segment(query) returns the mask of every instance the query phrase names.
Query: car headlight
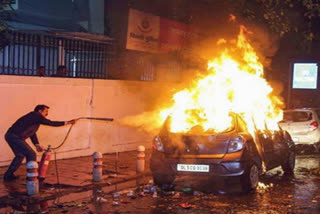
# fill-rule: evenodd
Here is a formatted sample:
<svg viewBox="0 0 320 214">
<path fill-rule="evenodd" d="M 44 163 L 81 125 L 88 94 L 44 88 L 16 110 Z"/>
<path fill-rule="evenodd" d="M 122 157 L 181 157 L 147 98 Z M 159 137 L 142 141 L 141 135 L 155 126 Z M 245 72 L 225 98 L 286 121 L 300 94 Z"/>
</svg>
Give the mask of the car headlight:
<svg viewBox="0 0 320 214">
<path fill-rule="evenodd" d="M 164 148 L 160 138 L 161 137 L 157 136 L 153 139 L 153 143 L 152 145 L 155 150 L 162 152 L 164 152 Z"/>
<path fill-rule="evenodd" d="M 228 149 L 228 153 L 231 153 L 236 152 L 242 150 L 244 145 L 244 141 L 242 137 L 241 136 L 237 136 L 237 137 L 232 138 L 229 143 Z"/>
</svg>

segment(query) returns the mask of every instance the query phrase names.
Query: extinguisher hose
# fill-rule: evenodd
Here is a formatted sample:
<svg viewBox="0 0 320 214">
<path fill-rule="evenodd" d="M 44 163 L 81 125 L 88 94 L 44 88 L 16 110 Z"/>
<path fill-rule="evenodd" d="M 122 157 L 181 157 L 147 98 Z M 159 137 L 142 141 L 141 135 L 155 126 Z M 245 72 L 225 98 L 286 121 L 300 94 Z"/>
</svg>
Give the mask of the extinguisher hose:
<svg viewBox="0 0 320 214">
<path fill-rule="evenodd" d="M 58 193 L 59 196 L 60 194 L 60 181 L 57 162 L 56 152 L 53 150 L 55 150 L 61 147 L 66 141 L 66 140 L 68 137 L 71 131 L 74 124 L 71 124 L 71 125 L 64 139 L 61 144 L 56 147 L 51 147 L 50 150 L 52 150 L 54 154 L 54 156 L 55 160 L 54 158 L 56 172 L 57 180 L 58 188 L 57 188 L 58 190 L 59 195 Z"/>
<path fill-rule="evenodd" d="M 115 119 L 111 118 L 106 118 L 90 117 L 81 117 L 74 120 L 84 119 L 91 120 L 94 120 L 107 121 L 111 122 Z M 71 125 L 64 139 L 61 144 L 56 147 L 50 148 L 53 150 L 55 150 L 59 148 L 64 145 L 64 144 L 70 133 L 74 124 L 71 124 Z"/>
<path fill-rule="evenodd" d="M 74 124 L 71 124 L 71 125 L 66 135 L 65 136 L 65 137 L 61 144 L 56 147 L 53 147 L 50 149 L 55 150 L 59 148 L 64 145 L 64 144 L 66 141 L 66 140 L 68 137 L 72 129 Z"/>
<path fill-rule="evenodd" d="M 93 120 L 108 121 L 112 122 L 114 119 L 112 118 L 106 118 L 92 117 L 81 117 L 76 119 L 77 120 L 82 119 Z"/>
<path fill-rule="evenodd" d="M 56 147 L 49 147 L 48 150 L 49 150 L 49 148 L 52 150 L 55 150 L 63 146 L 67 139 L 72 129 L 74 124 L 71 124 L 71 125 L 61 144 Z M 56 152 L 53 151 L 55 159 L 55 166 L 57 179 L 58 187 L 58 195 L 60 195 L 60 182 L 58 169 L 57 162 Z M 76 119 L 76 120 L 83 119 L 95 120 L 108 121 L 113 121 L 113 118 L 104 118 L 88 117 L 81 117 Z"/>
</svg>

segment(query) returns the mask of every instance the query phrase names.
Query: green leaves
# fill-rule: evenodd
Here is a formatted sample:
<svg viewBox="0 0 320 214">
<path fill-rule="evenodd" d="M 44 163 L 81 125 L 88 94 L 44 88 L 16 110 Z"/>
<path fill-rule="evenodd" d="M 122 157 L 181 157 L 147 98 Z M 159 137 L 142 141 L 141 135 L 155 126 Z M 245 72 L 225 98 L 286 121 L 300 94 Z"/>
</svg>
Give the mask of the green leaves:
<svg viewBox="0 0 320 214">
<path fill-rule="evenodd" d="M 283 37 L 289 34 L 297 34 L 297 38 L 298 37 L 303 39 L 302 43 L 309 43 L 316 39 L 320 37 L 317 33 L 312 31 L 313 24 L 315 20 L 320 18 L 320 0 L 244 0 L 242 7 L 239 11 L 241 16 L 250 21 L 257 21 L 268 26 L 271 32 L 278 35 L 279 37 Z"/>
<path fill-rule="evenodd" d="M 8 40 L 7 39 L 7 34 L 6 29 L 7 31 L 8 27 L 3 21 L 2 16 L 3 18 L 5 14 L 4 8 L 8 6 L 8 4 L 6 3 L 2 3 L 5 1 L 1 1 L 3 2 L 0 2 L 0 51 L 1 51 L 3 47 L 7 44 Z"/>
</svg>

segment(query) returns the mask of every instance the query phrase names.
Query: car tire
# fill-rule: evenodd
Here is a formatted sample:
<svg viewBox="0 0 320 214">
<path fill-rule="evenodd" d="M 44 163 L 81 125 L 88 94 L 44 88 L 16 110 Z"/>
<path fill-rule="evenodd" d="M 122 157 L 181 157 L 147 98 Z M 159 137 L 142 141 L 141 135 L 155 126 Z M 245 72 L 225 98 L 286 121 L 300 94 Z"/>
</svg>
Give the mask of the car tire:
<svg viewBox="0 0 320 214">
<path fill-rule="evenodd" d="M 285 174 L 289 174 L 290 175 L 294 174 L 295 162 L 295 156 L 296 156 L 294 151 L 291 150 L 289 153 L 288 157 L 287 158 L 283 164 L 281 165 L 282 169 L 283 170 Z"/>
<path fill-rule="evenodd" d="M 175 176 L 173 175 L 159 174 L 153 173 L 153 176 L 154 184 L 161 186 L 162 185 L 170 185 L 174 182 L 175 178 Z"/>
<path fill-rule="evenodd" d="M 245 172 L 242 176 L 240 180 L 242 189 L 244 192 L 248 192 L 256 189 L 258 185 L 259 179 L 259 169 L 256 163 L 251 163 L 249 167 L 245 170 Z"/>
</svg>

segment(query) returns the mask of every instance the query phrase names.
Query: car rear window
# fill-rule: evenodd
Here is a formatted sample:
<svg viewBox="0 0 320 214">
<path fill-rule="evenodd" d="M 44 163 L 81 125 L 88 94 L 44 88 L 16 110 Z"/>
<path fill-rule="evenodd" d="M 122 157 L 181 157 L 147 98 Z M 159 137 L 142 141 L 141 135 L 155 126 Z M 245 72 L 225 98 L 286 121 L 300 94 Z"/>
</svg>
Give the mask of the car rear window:
<svg viewBox="0 0 320 214">
<path fill-rule="evenodd" d="M 215 134 L 226 133 L 231 131 L 235 129 L 235 122 L 234 120 L 231 122 L 231 126 L 226 129 L 221 131 L 217 131 L 213 129 L 209 129 L 205 131 L 202 127 L 197 125 L 197 126 L 192 127 L 190 131 L 189 130 L 188 134 L 195 135 L 206 135 L 211 134 L 209 135 Z"/>
<path fill-rule="evenodd" d="M 186 133 L 184 134 L 197 135 L 206 135 L 211 134 L 209 135 L 215 134 L 226 133 L 234 130 L 236 126 L 236 116 L 232 114 L 230 116 L 232 117 L 231 124 L 232 125 L 225 130 L 219 132 L 213 129 L 205 130 L 203 130 L 202 126 L 198 125 L 196 125 L 193 127 Z M 170 130 L 170 120 L 172 120 L 173 119 L 169 116 L 166 120 L 162 129 L 162 133 L 167 132 Z"/>
<path fill-rule="evenodd" d="M 302 122 L 312 120 L 312 114 L 311 112 L 301 111 L 291 111 L 289 112 L 284 112 L 284 119 L 283 119 L 284 121 L 297 122 Z"/>
</svg>

